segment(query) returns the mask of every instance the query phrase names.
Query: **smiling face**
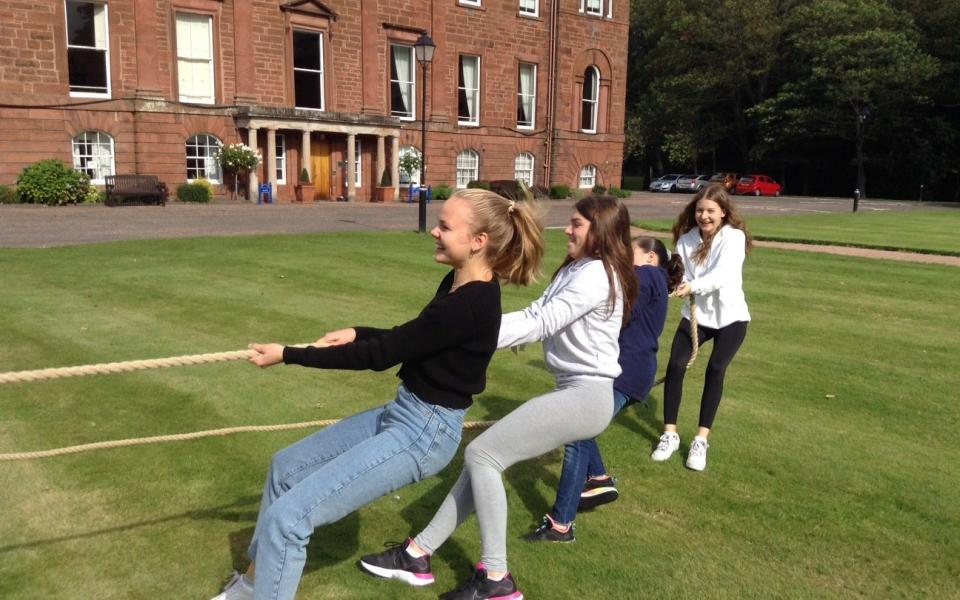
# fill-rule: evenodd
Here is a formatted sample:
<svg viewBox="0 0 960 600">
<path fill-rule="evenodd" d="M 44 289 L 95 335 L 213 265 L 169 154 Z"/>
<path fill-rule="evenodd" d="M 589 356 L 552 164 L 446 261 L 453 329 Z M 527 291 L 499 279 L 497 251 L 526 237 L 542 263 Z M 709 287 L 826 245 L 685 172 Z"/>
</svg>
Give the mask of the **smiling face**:
<svg viewBox="0 0 960 600">
<path fill-rule="evenodd" d="M 473 233 L 471 221 L 473 214 L 469 201 L 458 197 L 453 197 L 444 202 L 439 215 L 438 225 L 430 231 L 435 240 L 435 261 L 455 267 L 462 267 L 470 256 L 481 249 L 483 245 L 480 237 Z"/>
<path fill-rule="evenodd" d="M 569 256 L 575 260 L 578 260 L 586 256 L 588 239 L 590 228 L 590 221 L 575 210 L 570 219 L 570 223 L 564 231 L 569 238 L 567 246 Z"/>
<path fill-rule="evenodd" d="M 706 198 L 702 198 L 697 202 L 695 216 L 702 237 L 709 237 L 715 234 L 723 224 L 726 213 L 717 202 Z"/>
</svg>

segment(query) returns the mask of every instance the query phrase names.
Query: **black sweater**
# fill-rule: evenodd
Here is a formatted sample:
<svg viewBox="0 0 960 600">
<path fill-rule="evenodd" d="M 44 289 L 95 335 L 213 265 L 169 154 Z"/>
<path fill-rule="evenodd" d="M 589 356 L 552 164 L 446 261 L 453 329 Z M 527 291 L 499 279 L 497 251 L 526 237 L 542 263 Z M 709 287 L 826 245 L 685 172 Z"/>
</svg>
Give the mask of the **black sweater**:
<svg viewBox="0 0 960 600">
<path fill-rule="evenodd" d="M 403 363 L 398 375 L 407 388 L 425 402 L 451 408 L 468 408 L 472 402 L 472 395 L 482 392 L 485 387 L 485 371 L 496 348 L 501 317 L 500 287 L 498 282 L 469 282 L 450 293 L 454 275 L 452 270 L 442 281 L 434 297 L 415 319 L 391 329 L 356 327 L 357 337 L 351 344 L 322 348 L 310 346 L 305 348 L 285 347 L 283 357 L 285 363 L 328 369 L 381 370 Z"/>
</svg>

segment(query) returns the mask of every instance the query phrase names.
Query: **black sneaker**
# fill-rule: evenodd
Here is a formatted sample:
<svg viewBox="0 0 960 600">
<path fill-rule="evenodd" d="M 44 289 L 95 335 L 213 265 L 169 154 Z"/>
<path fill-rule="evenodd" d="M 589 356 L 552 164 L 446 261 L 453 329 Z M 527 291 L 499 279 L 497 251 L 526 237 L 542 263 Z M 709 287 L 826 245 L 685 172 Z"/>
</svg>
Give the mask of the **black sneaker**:
<svg viewBox="0 0 960 600">
<path fill-rule="evenodd" d="M 613 476 L 602 479 L 588 479 L 581 494 L 577 512 L 591 510 L 601 505 L 616 501 L 619 495 Z"/>
<path fill-rule="evenodd" d="M 473 575 L 464 585 L 457 589 L 438 596 L 440 600 L 523 600 L 523 595 L 517 588 L 511 575 L 507 573 L 501 581 L 495 581 L 487 578 L 487 573 L 481 562 L 476 569 Z"/>
<path fill-rule="evenodd" d="M 430 554 L 415 558 L 405 551 L 412 540 L 408 539 L 405 543 L 389 542 L 385 545 L 389 548 L 381 553 L 363 556 L 359 563 L 362 569 L 376 576 L 387 578 L 398 579 L 414 586 L 425 586 L 434 583 L 434 578 L 431 571 Z"/>
<path fill-rule="evenodd" d="M 544 516 L 541 525 L 532 532 L 523 536 L 523 539 L 529 541 L 538 541 L 567 543 L 575 541 L 574 530 L 574 524 L 571 524 L 567 531 L 563 532 L 558 530 L 553 527 L 553 522 L 549 516 Z"/>
</svg>

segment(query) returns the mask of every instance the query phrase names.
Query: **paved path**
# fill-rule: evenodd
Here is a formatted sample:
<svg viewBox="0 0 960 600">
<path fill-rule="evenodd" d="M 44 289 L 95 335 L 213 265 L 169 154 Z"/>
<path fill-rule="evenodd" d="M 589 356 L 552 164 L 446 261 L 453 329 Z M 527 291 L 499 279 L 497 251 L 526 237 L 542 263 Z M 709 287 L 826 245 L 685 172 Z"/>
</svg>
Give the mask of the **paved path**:
<svg viewBox="0 0 960 600">
<path fill-rule="evenodd" d="M 412 231 L 417 229 L 417 204 L 399 203 L 383 204 L 323 202 L 305 205 L 285 204 L 259 206 L 246 203 L 221 203 L 193 205 L 174 202 L 165 207 L 144 206 L 112 208 L 100 205 L 53 207 L 25 205 L 0 205 L 0 247 L 48 247 L 133 239 L 157 239 L 183 237 L 305 233 L 344 231 Z M 848 212 L 852 202 L 847 199 L 794 197 L 768 198 L 737 197 L 738 206 L 744 215 L 826 213 Z M 673 218 L 690 199 L 689 195 L 636 192 L 626 202 L 633 219 Z M 793 245 L 789 248 L 813 251 L 960 265 L 960 258 L 824 246 Z M 927 210 L 938 206 L 927 202 L 861 201 L 862 211 L 900 211 Z M 574 201 L 544 201 L 547 212 L 545 222 L 548 227 L 561 227 L 567 224 Z M 440 203 L 435 202 L 428 205 L 428 229 L 435 224 Z M 760 246 L 774 242 L 759 242 Z"/>
</svg>

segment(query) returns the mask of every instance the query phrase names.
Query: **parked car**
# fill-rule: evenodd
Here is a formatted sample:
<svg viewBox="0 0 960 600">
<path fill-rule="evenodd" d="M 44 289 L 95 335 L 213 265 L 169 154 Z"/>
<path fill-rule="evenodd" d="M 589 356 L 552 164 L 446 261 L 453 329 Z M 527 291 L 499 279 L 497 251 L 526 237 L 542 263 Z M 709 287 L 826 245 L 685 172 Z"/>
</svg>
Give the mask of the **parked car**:
<svg viewBox="0 0 960 600">
<path fill-rule="evenodd" d="M 781 192 L 781 185 L 768 176 L 760 174 L 743 175 L 737 183 L 735 193 L 738 194 L 759 196 L 766 195 L 779 196 Z"/>
<path fill-rule="evenodd" d="M 677 180 L 676 191 L 689 192 L 696 192 L 708 185 L 709 176 L 705 175 L 684 175 Z"/>
<path fill-rule="evenodd" d="M 713 175 L 708 182 L 710 184 L 722 184 L 728 192 L 733 193 L 735 192 L 735 188 L 739 177 L 737 173 L 727 172 L 721 172 Z"/>
<path fill-rule="evenodd" d="M 649 187 L 650 192 L 672 192 L 677 191 L 677 180 L 683 175 L 679 174 L 665 174 L 652 181 Z"/>
</svg>

